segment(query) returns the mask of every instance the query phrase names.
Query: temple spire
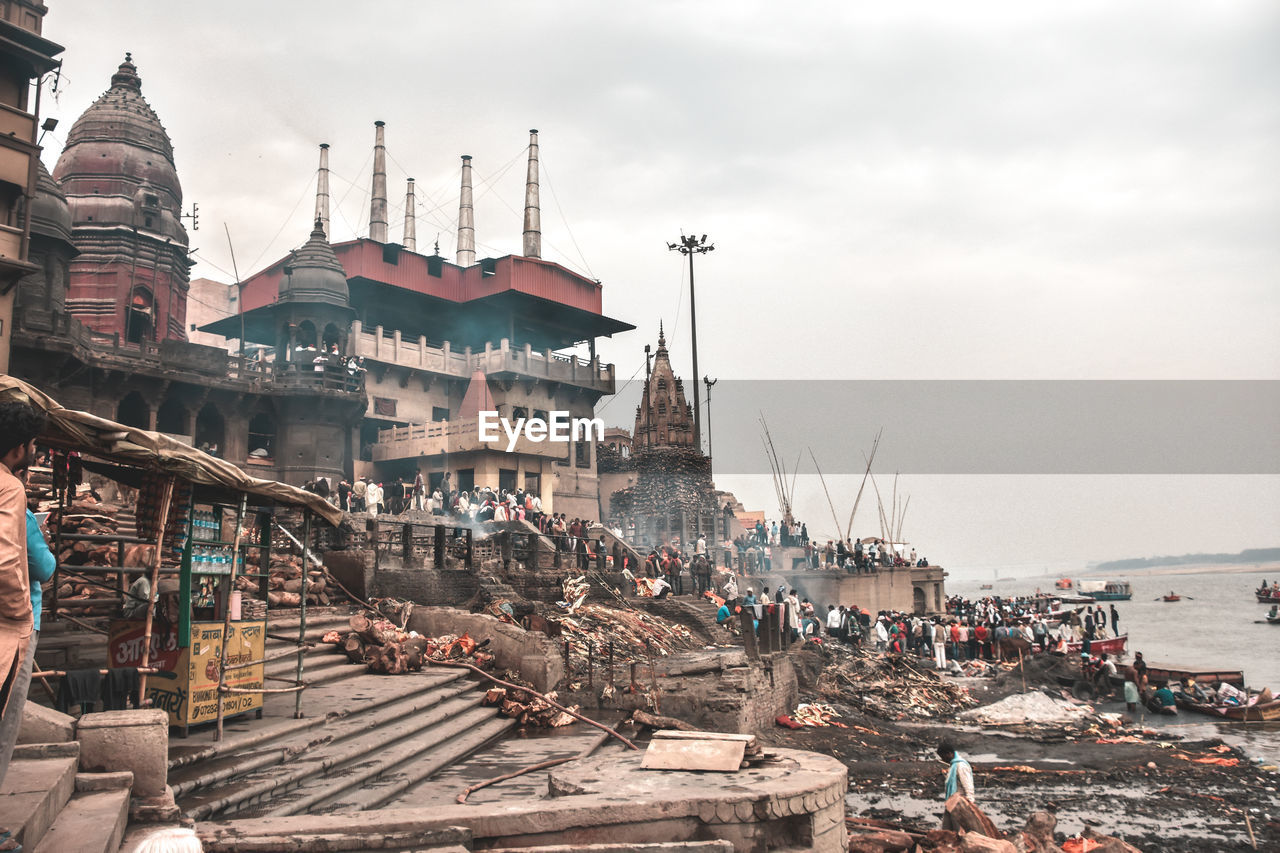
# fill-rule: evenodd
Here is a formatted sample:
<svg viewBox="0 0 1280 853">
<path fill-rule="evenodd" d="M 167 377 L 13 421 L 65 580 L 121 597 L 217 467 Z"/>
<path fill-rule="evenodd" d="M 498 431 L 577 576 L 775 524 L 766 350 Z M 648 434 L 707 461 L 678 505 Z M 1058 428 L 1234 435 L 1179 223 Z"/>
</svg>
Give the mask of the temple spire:
<svg viewBox="0 0 1280 853">
<path fill-rule="evenodd" d="M 660 318 L 660 329 L 658 343 L 658 349 L 666 349 L 666 343 L 663 322 Z"/>
<path fill-rule="evenodd" d="M 462 169 L 456 257 L 457 264 L 462 267 L 469 267 L 475 263 L 475 237 L 471 155 L 462 155 Z"/>
<path fill-rule="evenodd" d="M 321 143 L 317 180 L 316 201 L 314 218 L 327 236 L 329 235 L 330 217 L 329 162 L 329 143 Z"/>
<path fill-rule="evenodd" d="M 416 221 L 415 182 L 413 178 L 408 177 L 404 216 L 404 230 L 402 242 L 405 248 L 410 251 L 416 251 Z"/>
<path fill-rule="evenodd" d="M 385 244 L 388 239 L 388 209 L 385 138 L 384 131 L 385 121 L 375 121 L 375 142 L 369 232 L 370 239 Z"/>
<path fill-rule="evenodd" d="M 539 192 L 539 172 L 538 131 L 533 128 L 530 132 L 530 138 L 524 215 L 523 250 L 524 257 L 541 258 L 541 242 Z"/>
</svg>

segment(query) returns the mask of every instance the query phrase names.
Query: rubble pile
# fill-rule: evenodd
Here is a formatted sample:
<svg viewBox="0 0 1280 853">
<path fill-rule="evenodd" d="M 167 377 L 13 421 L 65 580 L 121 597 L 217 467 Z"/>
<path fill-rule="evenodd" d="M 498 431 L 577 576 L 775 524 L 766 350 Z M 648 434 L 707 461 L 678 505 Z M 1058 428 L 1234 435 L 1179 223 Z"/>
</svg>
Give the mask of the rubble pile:
<svg viewBox="0 0 1280 853">
<path fill-rule="evenodd" d="M 852 706 L 880 719 L 899 720 L 911 717 L 926 719 L 950 718 L 960 711 L 978 704 L 966 689 L 946 680 L 933 671 L 917 668 L 915 658 L 905 655 L 886 655 L 860 650 L 833 649 L 834 658 L 823 672 L 819 693 L 826 700 Z"/>
<path fill-rule="evenodd" d="M 1056 818 L 1046 810 L 1032 813 L 1022 829 L 1006 833 L 999 830 L 991 819 L 974 803 L 957 794 L 946 801 L 942 828 L 933 829 L 867 818 L 846 817 L 849 853 L 895 853 L 899 851 L 927 851 L 931 853 L 1099 853 L 1142 853 L 1119 838 L 1098 834 L 1087 827 L 1079 837 L 1068 839 L 1059 846 L 1055 839 Z"/>
<path fill-rule="evenodd" d="M 548 613 L 545 620 L 557 625 L 565 642 L 569 643 L 571 665 L 584 667 L 589 651 L 598 660 L 604 658 L 612 641 L 614 661 L 619 664 L 647 661 L 649 655 L 668 656 L 674 652 L 702 647 L 700 643 L 687 628 L 654 615 L 633 610 L 624 610 L 593 604 L 583 604 L 572 613 Z"/>
<path fill-rule="evenodd" d="M 321 641 L 332 645 L 345 654 L 352 663 L 364 663 L 370 672 L 389 674 L 401 674 L 412 671 L 420 671 L 427 660 L 443 661 L 462 660 L 482 668 L 492 665 L 493 656 L 483 650 L 489 641 L 478 643 L 466 634 L 460 636 L 446 635 L 435 638 L 424 637 L 412 631 L 406 631 L 376 613 L 362 613 L 349 617 L 349 632 L 331 631 L 325 634 Z"/>
<path fill-rule="evenodd" d="M 840 715 L 835 709 L 828 705 L 812 703 L 800 703 L 791 715 L 782 715 L 776 718 L 777 724 L 788 728 L 817 727 L 828 727 L 849 728 L 847 724 L 841 722 L 837 719 Z"/>
</svg>

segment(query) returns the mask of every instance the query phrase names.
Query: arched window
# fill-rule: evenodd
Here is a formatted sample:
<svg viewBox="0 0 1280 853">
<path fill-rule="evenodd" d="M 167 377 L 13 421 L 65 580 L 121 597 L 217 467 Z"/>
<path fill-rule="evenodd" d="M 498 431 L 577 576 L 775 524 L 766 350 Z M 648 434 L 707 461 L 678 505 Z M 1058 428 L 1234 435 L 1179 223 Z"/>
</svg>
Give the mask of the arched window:
<svg viewBox="0 0 1280 853">
<path fill-rule="evenodd" d="M 269 459 L 273 457 L 276 438 L 276 426 L 274 418 L 268 413 L 262 411 L 251 419 L 248 426 L 248 450 L 250 458 Z"/>
<path fill-rule="evenodd" d="M 125 337 L 128 342 L 139 343 L 145 340 L 154 340 L 153 323 L 153 298 L 151 293 L 147 288 L 139 286 L 134 288 L 125 309 Z"/>
<path fill-rule="evenodd" d="M 313 349 L 317 347 L 317 335 L 315 325 L 309 321 L 304 321 L 297 326 L 295 341 L 296 348 L 304 348 Z"/>
<path fill-rule="evenodd" d="M 188 413 L 186 407 L 177 399 L 170 396 L 160 407 L 157 413 L 156 431 L 174 435 L 188 435 Z"/>
<path fill-rule="evenodd" d="M 221 456 L 225 448 L 225 422 L 222 415 L 217 406 L 212 403 L 207 403 L 199 412 L 197 416 L 194 443 L 197 448 L 205 450 L 213 455 Z"/>
<path fill-rule="evenodd" d="M 150 408 L 138 391 L 132 391 L 119 402 L 116 413 L 116 420 L 123 425 L 143 429 L 150 429 Z"/>
<path fill-rule="evenodd" d="M 330 323 L 324 329 L 322 341 L 322 348 L 326 353 L 335 350 L 341 355 L 342 353 L 341 334 L 336 324 Z"/>
</svg>

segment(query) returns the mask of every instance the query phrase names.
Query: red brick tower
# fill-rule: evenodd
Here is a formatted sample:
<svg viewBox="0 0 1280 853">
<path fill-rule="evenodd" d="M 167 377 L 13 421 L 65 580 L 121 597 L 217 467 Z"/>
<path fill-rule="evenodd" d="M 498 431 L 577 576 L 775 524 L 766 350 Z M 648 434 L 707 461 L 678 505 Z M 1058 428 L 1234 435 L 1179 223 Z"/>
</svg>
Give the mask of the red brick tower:
<svg viewBox="0 0 1280 853">
<path fill-rule="evenodd" d="M 168 339 L 186 340 L 185 319 L 189 277 L 188 238 L 181 219 L 182 192 L 174 163 L 172 144 L 165 129 L 141 93 L 141 80 L 129 54 L 111 79 L 111 87 L 79 117 L 71 129 L 53 174 L 68 199 L 72 217 L 74 244 L 81 253 L 71 264 L 66 309 L 92 330 L 118 335 L 122 341 L 144 342 Z"/>
</svg>

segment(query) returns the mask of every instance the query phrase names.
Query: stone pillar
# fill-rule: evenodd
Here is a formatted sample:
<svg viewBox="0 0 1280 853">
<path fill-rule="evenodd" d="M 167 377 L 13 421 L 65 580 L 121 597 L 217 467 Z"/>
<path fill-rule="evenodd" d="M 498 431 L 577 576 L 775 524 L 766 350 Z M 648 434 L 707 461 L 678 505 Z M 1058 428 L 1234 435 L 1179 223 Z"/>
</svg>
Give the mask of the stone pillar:
<svg viewBox="0 0 1280 853">
<path fill-rule="evenodd" d="M 93 773 L 131 771 L 134 777 L 132 792 L 135 797 L 149 798 L 163 796 L 167 782 L 168 754 L 168 715 L 163 710 L 143 709 L 84 714 L 79 721 L 76 733 L 80 743 L 79 771 Z"/>
</svg>

